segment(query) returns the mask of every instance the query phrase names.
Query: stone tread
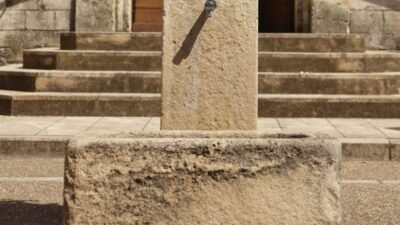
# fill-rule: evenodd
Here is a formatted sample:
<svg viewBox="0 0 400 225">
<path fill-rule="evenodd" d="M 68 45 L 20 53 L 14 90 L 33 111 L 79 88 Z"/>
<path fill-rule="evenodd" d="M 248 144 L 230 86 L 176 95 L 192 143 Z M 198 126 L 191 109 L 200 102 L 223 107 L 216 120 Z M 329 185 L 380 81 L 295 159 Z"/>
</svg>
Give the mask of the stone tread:
<svg viewBox="0 0 400 225">
<path fill-rule="evenodd" d="M 159 93 L 161 88 L 161 72 L 157 71 L 80 71 L 52 70 L 28 69 L 21 68 L 21 65 L 17 64 L 0 67 L 0 89 L 8 90 L 40 92 L 92 92 L 115 93 Z M 400 94 L 400 72 L 364 73 L 290 73 L 259 72 L 259 94 L 330 94 L 371 95 Z"/>
<path fill-rule="evenodd" d="M 159 116 L 161 109 L 160 100 L 161 102 L 160 94 L 144 93 L 81 93 L 49 92 L 30 92 L 8 91 L 0 91 L 0 100 L 3 99 L 4 103 L 0 104 L 0 110 L 3 114 L 8 115 L 57 116 L 154 116 Z M 259 94 L 259 117 L 313 117 L 356 118 L 398 118 L 400 114 L 400 95 L 317 95 L 295 94 Z"/>
<path fill-rule="evenodd" d="M 37 49 L 25 50 L 23 56 L 23 67 L 31 69 L 44 69 L 75 70 L 108 70 L 106 71 L 123 70 L 156 71 L 160 69 L 161 65 L 161 51 L 111 51 L 89 50 L 61 50 L 54 48 L 44 48 L 42 49 Z"/>
<path fill-rule="evenodd" d="M 370 51 L 363 53 L 331 53 L 326 52 L 322 53 L 318 52 L 259 52 L 259 71 L 264 72 L 298 72 L 302 71 L 307 72 L 383 72 L 400 71 L 400 66 L 398 63 L 400 59 L 400 55 L 399 52 L 393 51 Z"/>
<path fill-rule="evenodd" d="M 259 50 L 284 51 L 295 51 L 324 52 L 336 52 L 340 51 L 347 52 L 361 52 L 365 51 L 365 41 L 361 35 L 347 34 L 298 34 L 283 34 L 259 33 Z M 160 50 L 162 45 L 161 41 L 162 37 L 162 33 L 152 32 L 114 33 L 93 33 L 61 33 L 61 49 L 85 49 L 89 50 L 93 49 L 98 50 L 122 50 L 126 49 L 133 50 Z"/>
</svg>

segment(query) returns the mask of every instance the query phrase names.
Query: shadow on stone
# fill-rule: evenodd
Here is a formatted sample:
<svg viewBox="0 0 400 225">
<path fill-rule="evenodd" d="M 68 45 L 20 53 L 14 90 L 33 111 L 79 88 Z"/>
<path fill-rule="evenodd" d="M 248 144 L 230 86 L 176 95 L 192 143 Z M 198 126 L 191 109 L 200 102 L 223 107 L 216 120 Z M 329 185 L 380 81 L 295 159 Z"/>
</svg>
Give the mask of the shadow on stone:
<svg viewBox="0 0 400 225">
<path fill-rule="evenodd" d="M 183 43 L 180 49 L 176 55 L 173 60 L 174 65 L 179 65 L 182 61 L 183 59 L 187 58 L 190 54 L 195 43 L 204 25 L 207 20 L 207 16 L 205 11 L 202 12 L 202 13 L 196 21 Z"/>
<path fill-rule="evenodd" d="M 393 10 L 400 10 L 400 0 L 364 0 L 367 2 L 377 5 Z"/>
<path fill-rule="evenodd" d="M 400 127 L 388 127 L 390 128 L 386 128 L 392 130 L 400 131 Z"/>
<path fill-rule="evenodd" d="M 62 225 L 62 206 L 58 204 L 41 204 L 32 202 L 16 201 L 0 201 L 0 224 L 3 225 Z"/>
</svg>

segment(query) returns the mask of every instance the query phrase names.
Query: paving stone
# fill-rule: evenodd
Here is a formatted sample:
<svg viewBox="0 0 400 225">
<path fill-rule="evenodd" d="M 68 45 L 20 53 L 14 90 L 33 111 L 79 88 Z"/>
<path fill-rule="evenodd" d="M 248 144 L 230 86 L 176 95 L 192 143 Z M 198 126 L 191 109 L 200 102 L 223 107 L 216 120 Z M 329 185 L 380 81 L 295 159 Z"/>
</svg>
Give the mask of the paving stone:
<svg viewBox="0 0 400 225">
<path fill-rule="evenodd" d="M 144 131 L 159 131 L 161 126 L 161 122 L 159 117 L 155 117 L 151 118 L 151 119 L 146 126 L 145 125 Z"/>
<path fill-rule="evenodd" d="M 39 133 L 43 130 L 57 122 L 63 118 L 59 117 L 43 117 L 45 118 L 37 117 L 11 117 L 13 118 L 0 117 L 0 135 L 5 136 L 24 136 L 35 135 Z"/>
<path fill-rule="evenodd" d="M 140 131 L 144 129 L 146 125 L 150 122 L 151 118 L 145 117 L 139 118 L 141 117 L 133 118 L 122 118 L 110 117 L 106 117 L 101 119 L 87 130 L 81 133 L 81 135 L 86 135 L 101 134 L 99 135 L 108 134 L 112 134 L 124 132 L 136 131 Z"/>
<path fill-rule="evenodd" d="M 344 137 L 349 138 L 371 138 L 375 139 L 380 138 L 385 138 L 385 135 L 371 125 L 368 121 L 361 119 L 329 119 L 329 121 Z"/>
<path fill-rule="evenodd" d="M 347 180 L 400 180 L 400 162 L 390 161 L 346 161 L 341 164 L 342 168 L 341 171 L 342 179 Z"/>
<path fill-rule="evenodd" d="M 391 225 L 400 224 L 400 184 L 393 185 L 381 184 L 343 184 L 342 191 L 342 203 L 344 218 L 343 225 L 381 225 L 386 224 Z"/>
<path fill-rule="evenodd" d="M 3 177 L 64 177 L 64 157 L 54 158 L 40 158 L 32 157 L 22 158 L 24 157 L 16 158 L 6 158 L 0 157 L 0 180 L 2 176 Z"/>
<path fill-rule="evenodd" d="M 326 119 L 322 119 L 312 118 L 308 119 L 300 118 L 280 118 L 278 120 L 283 130 L 287 132 L 302 133 L 320 134 L 329 135 L 330 137 L 339 138 L 343 137 Z"/>
<path fill-rule="evenodd" d="M 66 117 L 49 127 L 41 131 L 38 135 L 41 136 L 72 136 L 80 133 L 86 130 L 92 126 L 102 118 L 100 117 Z"/>
<path fill-rule="evenodd" d="M 368 122 L 378 129 L 388 137 L 391 138 L 400 138 L 400 120 L 396 119 L 367 119 Z"/>
</svg>

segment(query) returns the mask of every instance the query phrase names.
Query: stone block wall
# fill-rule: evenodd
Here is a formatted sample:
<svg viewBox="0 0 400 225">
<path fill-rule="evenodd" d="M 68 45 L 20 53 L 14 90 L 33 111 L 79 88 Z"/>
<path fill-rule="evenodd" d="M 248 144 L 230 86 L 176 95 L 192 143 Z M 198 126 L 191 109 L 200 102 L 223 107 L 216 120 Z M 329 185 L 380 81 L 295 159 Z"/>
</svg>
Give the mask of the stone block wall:
<svg viewBox="0 0 400 225">
<path fill-rule="evenodd" d="M 363 34 L 367 40 L 367 44 L 370 49 L 400 49 L 400 0 L 315 0 L 313 4 L 312 27 L 312 32 L 319 33 L 346 33 Z"/>
<path fill-rule="evenodd" d="M 55 46 L 59 46 L 59 33 L 62 32 L 71 30 L 71 24 L 73 24 L 71 14 L 71 10 L 72 0 L 0 0 L 0 64 L 16 62 L 21 62 L 22 50 L 28 48 Z"/>
</svg>

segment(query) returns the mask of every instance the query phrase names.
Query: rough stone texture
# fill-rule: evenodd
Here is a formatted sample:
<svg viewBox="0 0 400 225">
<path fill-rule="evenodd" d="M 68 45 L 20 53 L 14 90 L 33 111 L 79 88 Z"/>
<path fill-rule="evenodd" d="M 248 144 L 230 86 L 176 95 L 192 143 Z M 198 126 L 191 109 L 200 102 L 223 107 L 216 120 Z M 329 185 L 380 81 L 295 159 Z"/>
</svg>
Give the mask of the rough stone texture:
<svg viewBox="0 0 400 225">
<path fill-rule="evenodd" d="M 122 51 L 69 51 L 50 49 L 40 49 L 38 50 L 28 50 L 24 51 L 24 60 L 23 64 L 24 68 L 37 69 L 48 69 L 71 70 L 86 70 L 109 71 L 155 71 L 161 67 L 161 52 L 144 52 Z"/>
<path fill-rule="evenodd" d="M 162 129 L 185 130 L 189 129 L 202 130 L 254 130 L 257 126 L 256 120 L 257 116 L 257 78 L 258 24 L 257 20 L 258 10 L 258 2 L 245 0 L 233 1 L 220 1 L 212 18 L 206 18 L 203 1 L 172 0 L 164 0 L 164 7 L 165 12 L 164 21 L 162 87 Z"/>
<path fill-rule="evenodd" d="M 140 138 L 139 134 L 123 139 L 82 139 L 72 142 L 66 156 L 66 171 L 64 195 L 65 201 L 65 224 L 71 225 L 80 224 L 225 224 L 339 224 L 341 220 L 339 173 L 339 146 L 333 142 L 310 139 L 260 139 L 243 135 L 247 138 L 228 139 L 220 134 L 218 138 L 191 138 L 197 134 L 172 135 L 162 138 L 160 133 L 156 138 Z M 241 137 L 237 134 L 226 137 Z"/>
<path fill-rule="evenodd" d="M 65 33 L 61 34 L 61 49 L 70 50 L 112 50 L 135 51 L 162 51 L 162 42 L 161 33 L 151 33 L 143 32 L 135 33 L 119 32 L 117 33 Z"/>
<path fill-rule="evenodd" d="M 348 25 L 350 18 L 350 13 L 348 9 L 340 5 L 338 1 L 341 0 L 315 0 L 313 2 L 312 25 L 312 33 L 348 33 L 349 29 Z"/>
<path fill-rule="evenodd" d="M 22 50 L 28 48 L 51 46 L 58 46 L 59 37 L 58 33 L 64 31 L 69 31 L 73 18 L 71 18 L 71 10 L 72 0 L 10 0 L 4 1 L 0 1 L 0 48 L 3 47 L 10 49 L 12 53 L 3 58 L 0 55 L 0 60 L 7 63 L 20 62 L 22 59 Z"/>
<path fill-rule="evenodd" d="M 349 33 L 362 34 L 366 39 L 367 47 L 371 49 L 400 49 L 400 33 L 398 24 L 400 20 L 400 2 L 392 0 L 385 0 L 380 1 L 376 0 L 317 0 L 313 2 L 312 27 L 312 32 L 321 33 Z"/>
<path fill-rule="evenodd" d="M 131 17 L 132 4 L 132 0 L 104 0 L 100 1 L 96 0 L 76 0 L 76 6 L 75 27 L 76 31 L 87 31 L 106 32 L 127 31 L 131 31 L 132 15 Z"/>
<path fill-rule="evenodd" d="M 343 184 L 343 225 L 376 225 L 387 224 L 394 225 L 400 223 L 400 211 L 398 210 L 400 206 L 400 185 L 396 184 L 381 184 L 378 183 L 374 184 Z"/>
<path fill-rule="evenodd" d="M 22 31 L 15 30 L 17 31 L 0 31 L 0 46 L 7 46 L 11 51 L 11 55 L 6 58 L 8 63 L 18 62 L 22 61 L 23 50 L 25 49 L 41 47 L 55 46 L 59 45 L 59 33 L 51 31 Z"/>
</svg>

